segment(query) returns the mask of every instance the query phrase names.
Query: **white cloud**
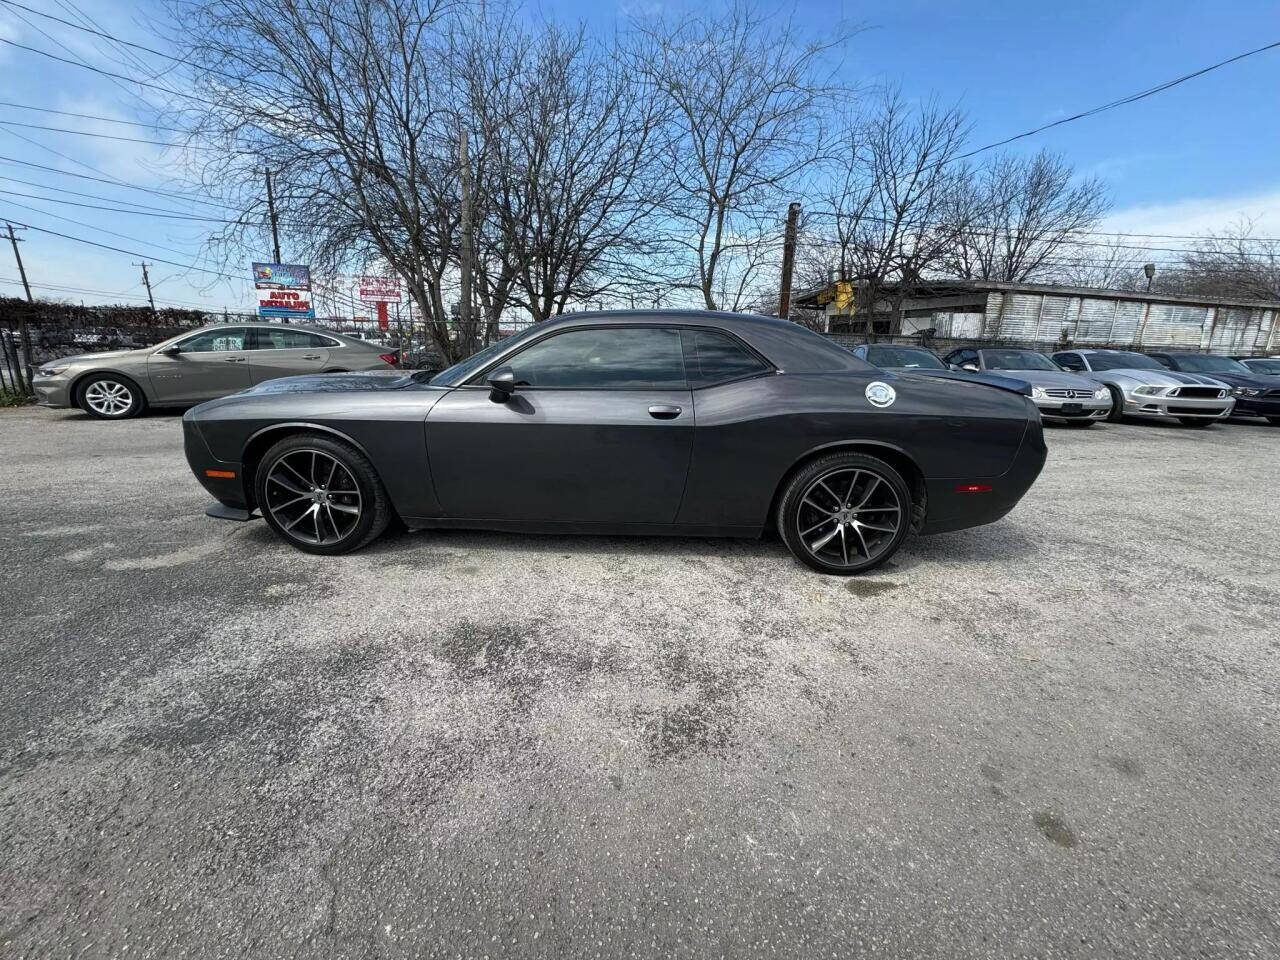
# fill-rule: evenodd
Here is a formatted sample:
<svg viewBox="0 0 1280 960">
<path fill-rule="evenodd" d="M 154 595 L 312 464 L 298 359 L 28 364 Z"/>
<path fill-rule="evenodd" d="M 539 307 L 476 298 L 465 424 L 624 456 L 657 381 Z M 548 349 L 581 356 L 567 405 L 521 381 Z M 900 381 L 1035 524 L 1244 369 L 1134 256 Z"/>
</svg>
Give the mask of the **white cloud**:
<svg viewBox="0 0 1280 960">
<path fill-rule="evenodd" d="M 1280 186 L 1273 189 L 1256 193 L 1192 198 L 1161 204 L 1142 205 L 1116 210 L 1106 218 L 1100 230 L 1175 235 L 1217 234 L 1242 220 L 1254 221 L 1254 233 L 1259 236 L 1280 236 Z"/>
</svg>

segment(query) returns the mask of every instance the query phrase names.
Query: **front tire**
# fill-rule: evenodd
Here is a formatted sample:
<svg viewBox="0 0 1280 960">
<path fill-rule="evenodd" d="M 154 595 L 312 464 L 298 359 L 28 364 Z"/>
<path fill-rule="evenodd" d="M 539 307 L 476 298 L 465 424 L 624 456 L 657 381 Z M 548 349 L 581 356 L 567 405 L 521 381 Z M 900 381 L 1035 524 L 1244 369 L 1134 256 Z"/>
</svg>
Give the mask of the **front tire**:
<svg viewBox="0 0 1280 960">
<path fill-rule="evenodd" d="M 1122 392 L 1117 388 L 1108 386 L 1108 389 L 1110 393 L 1112 401 L 1112 407 L 1107 416 L 1107 421 L 1113 423 L 1118 423 L 1122 421 L 1124 416 L 1123 407 L 1124 401 Z"/>
<path fill-rule="evenodd" d="M 146 406 L 145 398 L 138 385 L 128 378 L 112 374 L 96 374 L 88 377 L 77 386 L 77 405 L 92 417 L 107 420 L 124 420 L 139 415 Z"/>
<path fill-rule="evenodd" d="M 256 502 L 268 524 L 288 544 L 306 552 L 325 555 L 344 554 L 361 548 L 381 534 L 388 525 L 392 513 L 386 492 L 372 464 L 361 452 L 347 442 L 311 434 L 291 436 L 273 445 L 261 460 L 255 478 Z"/>
<path fill-rule="evenodd" d="M 821 457 L 803 467 L 791 478 L 780 497 L 776 523 L 782 539 L 797 559 L 819 572 L 838 575 L 855 575 L 880 565 L 898 550 L 908 531 L 911 515 L 911 493 L 900 473 L 882 459 L 858 453 L 837 453 Z"/>
</svg>

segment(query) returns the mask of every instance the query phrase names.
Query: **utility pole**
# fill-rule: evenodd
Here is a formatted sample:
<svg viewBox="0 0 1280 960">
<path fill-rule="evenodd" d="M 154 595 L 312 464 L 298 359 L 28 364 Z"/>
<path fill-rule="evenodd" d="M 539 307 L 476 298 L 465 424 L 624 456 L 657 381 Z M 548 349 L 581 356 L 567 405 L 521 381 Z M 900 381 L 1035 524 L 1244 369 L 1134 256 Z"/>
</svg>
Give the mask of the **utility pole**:
<svg viewBox="0 0 1280 960">
<path fill-rule="evenodd" d="M 25 391 L 30 392 L 33 365 L 30 338 L 26 315 L 20 313 L 19 322 L 19 328 L 22 345 L 24 370 L 19 371 L 19 385 Z M 18 246 L 19 242 L 15 235 L 13 224 L 6 221 L 7 230 L 27 300 L 29 304 L 33 303 L 32 294 Z M 25 375 L 25 384 L 21 382 Z"/>
<path fill-rule="evenodd" d="M 140 266 L 142 270 L 143 281 L 146 288 L 154 320 L 156 314 L 156 308 L 151 285 L 149 279 L 148 268 L 149 264 L 144 261 L 140 263 L 134 263 L 131 265 Z"/>
<path fill-rule="evenodd" d="M 461 284 L 460 323 L 462 335 L 465 339 L 461 346 L 470 351 L 474 338 L 471 324 L 472 270 L 473 245 L 470 179 L 468 152 L 468 134 L 465 128 L 460 131 L 459 150 L 461 201 L 460 219 L 461 241 L 460 261 L 461 271 Z"/>
<path fill-rule="evenodd" d="M 797 202 L 791 202 L 788 207 L 785 231 L 778 316 L 784 320 L 789 318 L 798 216 L 802 205 Z"/>
<path fill-rule="evenodd" d="M 269 215 L 273 244 L 274 262 L 278 264 L 282 262 L 278 234 L 278 224 L 273 192 L 271 172 L 268 167 L 265 172 L 266 188 Z"/>
</svg>

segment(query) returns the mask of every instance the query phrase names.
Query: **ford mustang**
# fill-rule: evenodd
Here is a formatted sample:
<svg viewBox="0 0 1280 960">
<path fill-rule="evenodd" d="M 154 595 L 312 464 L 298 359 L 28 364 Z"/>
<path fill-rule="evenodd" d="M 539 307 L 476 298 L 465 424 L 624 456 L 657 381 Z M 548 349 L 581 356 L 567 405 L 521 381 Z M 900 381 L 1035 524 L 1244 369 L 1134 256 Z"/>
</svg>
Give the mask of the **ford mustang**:
<svg viewBox="0 0 1280 960">
<path fill-rule="evenodd" d="M 888 560 L 908 534 L 950 531 L 992 522 L 1009 513 L 1036 479 L 1047 455 L 1039 416 L 1030 399 L 1015 390 L 882 371 L 818 334 L 779 319 L 721 313 L 655 311 L 574 314 L 534 326 L 436 374 L 356 373 L 281 378 L 193 408 L 184 417 L 185 452 L 194 474 L 216 500 L 209 515 L 243 521 L 259 513 L 284 541 L 309 553 L 336 554 L 359 548 L 377 537 L 395 517 L 410 529 L 455 527 L 512 531 L 758 537 L 772 526 L 797 558 L 821 572 L 852 575 Z"/>
</svg>

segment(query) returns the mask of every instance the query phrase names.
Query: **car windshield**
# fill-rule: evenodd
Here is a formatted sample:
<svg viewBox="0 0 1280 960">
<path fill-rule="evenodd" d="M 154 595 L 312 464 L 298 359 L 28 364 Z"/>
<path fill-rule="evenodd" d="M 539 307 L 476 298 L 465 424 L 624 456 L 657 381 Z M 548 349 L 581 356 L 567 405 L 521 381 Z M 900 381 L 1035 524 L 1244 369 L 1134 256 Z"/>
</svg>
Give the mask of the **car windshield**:
<svg viewBox="0 0 1280 960">
<path fill-rule="evenodd" d="M 1216 372 L 1249 373 L 1249 369 L 1239 362 L 1228 357 L 1201 355 L 1178 355 L 1173 358 L 1178 369 L 1191 372 L 1209 373 Z"/>
<path fill-rule="evenodd" d="M 428 382 L 432 385 L 448 385 L 456 381 L 464 380 L 499 353 L 527 338 L 539 328 L 535 325 L 515 335 L 496 342 L 465 359 L 448 367 L 437 374 Z"/>
<path fill-rule="evenodd" d="M 876 346 L 867 348 L 867 359 L 877 366 L 884 368 L 921 369 L 946 369 L 946 365 L 928 350 L 888 346 Z"/>
<path fill-rule="evenodd" d="M 1119 369 L 1146 369 L 1161 370 L 1165 369 L 1159 362 L 1152 358 L 1144 355 L 1130 352 L 1116 351 L 1117 352 L 1087 354 L 1086 358 L 1091 369 L 1095 371 L 1103 371 Z"/>
<path fill-rule="evenodd" d="M 1017 350 L 983 350 L 982 354 L 986 370 L 1033 370 L 1056 371 L 1060 369 L 1053 361 L 1043 355 L 1033 351 Z"/>
<path fill-rule="evenodd" d="M 1261 359 L 1257 360 L 1250 360 L 1245 365 L 1251 370 L 1256 373 L 1261 373 L 1271 375 L 1280 375 L 1280 360 L 1274 359 Z"/>
</svg>

